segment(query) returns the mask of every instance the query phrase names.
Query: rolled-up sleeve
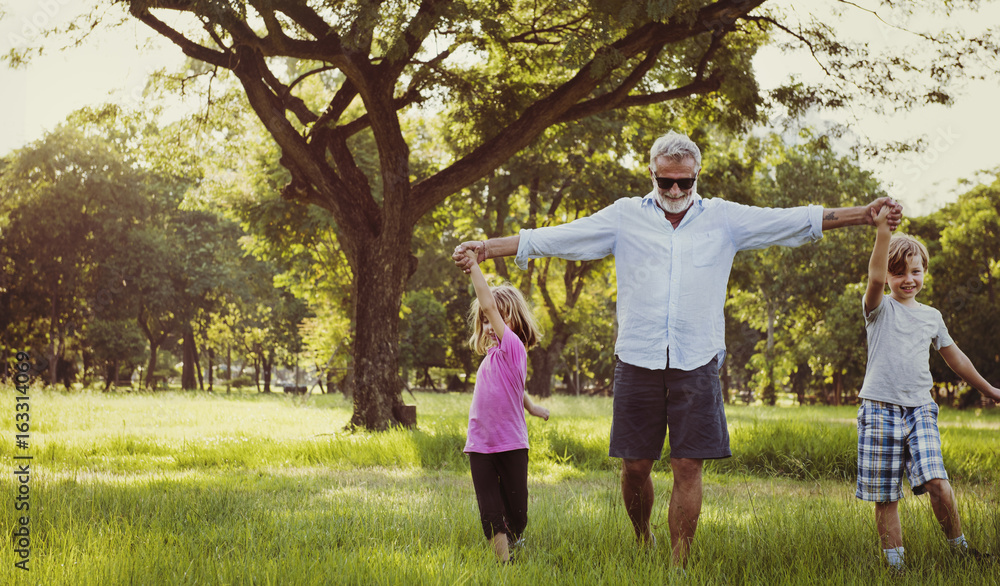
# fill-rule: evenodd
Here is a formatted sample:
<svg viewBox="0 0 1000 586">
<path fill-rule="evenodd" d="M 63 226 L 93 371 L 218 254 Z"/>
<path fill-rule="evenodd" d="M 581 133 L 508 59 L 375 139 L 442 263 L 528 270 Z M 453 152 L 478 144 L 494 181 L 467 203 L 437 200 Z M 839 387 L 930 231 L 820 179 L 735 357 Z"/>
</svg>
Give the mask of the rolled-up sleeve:
<svg viewBox="0 0 1000 586">
<path fill-rule="evenodd" d="M 520 236 L 515 262 L 520 269 L 525 270 L 529 259 L 548 257 L 556 257 L 574 261 L 599 259 L 613 253 L 617 237 L 620 213 L 615 203 L 590 216 L 584 217 L 563 225 L 533 229 L 521 229 Z"/>
<path fill-rule="evenodd" d="M 727 214 L 730 232 L 737 250 L 759 249 L 775 245 L 789 246 L 793 247 L 819 240 L 823 237 L 822 223 L 823 207 L 818 205 L 811 205 L 792 208 L 762 208 L 732 204 Z"/>
</svg>

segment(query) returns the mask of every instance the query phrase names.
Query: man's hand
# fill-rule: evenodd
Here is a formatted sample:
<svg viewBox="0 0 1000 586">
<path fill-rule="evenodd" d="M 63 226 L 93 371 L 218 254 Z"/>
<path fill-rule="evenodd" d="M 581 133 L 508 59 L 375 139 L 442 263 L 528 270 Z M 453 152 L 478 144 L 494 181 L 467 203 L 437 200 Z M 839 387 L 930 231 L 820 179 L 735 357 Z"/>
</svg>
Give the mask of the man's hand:
<svg viewBox="0 0 1000 586">
<path fill-rule="evenodd" d="M 890 229 L 894 231 L 900 224 L 903 216 L 902 212 L 903 208 L 901 204 L 889 197 L 883 197 L 876 200 L 866 206 L 868 210 L 866 217 L 870 225 L 877 226 L 875 219 L 883 209 L 884 207 L 889 206 L 890 208 L 886 219 Z"/>
<path fill-rule="evenodd" d="M 463 270 L 466 274 L 470 273 L 473 266 L 486 260 L 486 246 L 484 241 L 468 241 L 462 243 L 455 248 L 452 257 L 456 265 Z M 474 258 L 468 253 L 473 250 L 476 256 Z"/>
</svg>

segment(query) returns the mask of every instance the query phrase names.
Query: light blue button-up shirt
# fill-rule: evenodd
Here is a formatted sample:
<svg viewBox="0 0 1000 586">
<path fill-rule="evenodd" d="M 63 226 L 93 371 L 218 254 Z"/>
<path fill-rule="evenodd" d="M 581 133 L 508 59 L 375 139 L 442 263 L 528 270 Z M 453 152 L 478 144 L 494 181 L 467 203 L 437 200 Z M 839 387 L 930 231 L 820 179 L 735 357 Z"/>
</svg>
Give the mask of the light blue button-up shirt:
<svg viewBox="0 0 1000 586">
<path fill-rule="evenodd" d="M 666 369 L 668 347 L 670 367 L 689 371 L 708 363 L 713 357 L 725 358 L 725 339 L 724 307 L 729 277 L 736 252 L 776 245 L 797 246 L 822 238 L 822 207 L 815 205 L 783 209 L 751 207 L 719 199 L 703 199 L 699 194 L 676 230 L 656 204 L 653 192 L 644 197 L 623 198 L 594 214 L 563 225 L 521 231 L 515 263 L 525 270 L 528 259 L 553 256 L 570 260 L 592 260 L 614 254 L 617 279 L 617 315 L 619 331 L 615 352 L 623 362 L 648 369 Z"/>
</svg>

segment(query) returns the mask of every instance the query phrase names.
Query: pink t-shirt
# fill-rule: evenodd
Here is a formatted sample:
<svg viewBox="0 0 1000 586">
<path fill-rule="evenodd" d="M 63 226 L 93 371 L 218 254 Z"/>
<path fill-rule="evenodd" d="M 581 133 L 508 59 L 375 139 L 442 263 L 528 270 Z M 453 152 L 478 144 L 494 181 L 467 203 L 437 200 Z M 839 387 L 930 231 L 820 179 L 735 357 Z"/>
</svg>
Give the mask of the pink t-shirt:
<svg viewBox="0 0 1000 586">
<path fill-rule="evenodd" d="M 490 347 L 477 372 L 475 387 L 469 415 L 468 438 L 463 452 L 494 453 L 528 448 L 528 436 L 523 407 L 523 396 L 526 377 L 527 355 L 523 342 L 505 325 L 505 331 L 500 344 Z"/>
</svg>

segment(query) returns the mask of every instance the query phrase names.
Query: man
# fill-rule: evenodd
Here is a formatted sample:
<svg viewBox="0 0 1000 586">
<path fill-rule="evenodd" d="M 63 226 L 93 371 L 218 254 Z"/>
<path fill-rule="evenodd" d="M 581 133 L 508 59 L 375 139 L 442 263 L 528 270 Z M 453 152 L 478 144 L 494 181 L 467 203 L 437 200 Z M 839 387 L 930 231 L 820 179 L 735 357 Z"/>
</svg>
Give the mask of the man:
<svg viewBox="0 0 1000 586">
<path fill-rule="evenodd" d="M 702 461 L 731 456 L 718 369 L 724 358 L 724 306 L 733 259 L 737 251 L 779 245 L 796 246 L 822 238 L 822 231 L 852 225 L 873 224 L 873 213 L 890 204 L 889 223 L 894 229 L 902 219 L 902 207 L 885 197 L 864 206 L 826 210 L 816 205 L 785 209 L 757 208 L 717 199 L 702 199 L 695 189 L 701 166 L 701 150 L 687 136 L 671 132 L 657 139 L 651 148 L 649 168 L 653 191 L 644 197 L 623 198 L 592 215 L 558 226 L 521 231 L 519 235 L 458 245 L 452 259 L 468 273 L 472 263 L 464 251 L 477 250 L 479 260 L 516 254 L 516 263 L 524 270 L 528 259 L 552 256 L 573 260 L 586 260 L 615 255 L 619 333 L 617 340 L 613 415 L 609 456 L 622 459 L 621 487 L 624 502 L 638 541 L 651 547 L 656 543 L 649 524 L 655 492 L 650 475 L 654 461 L 660 458 L 668 427 L 674 484 L 668 511 L 673 564 L 685 565 L 702 506 Z"/>
</svg>

